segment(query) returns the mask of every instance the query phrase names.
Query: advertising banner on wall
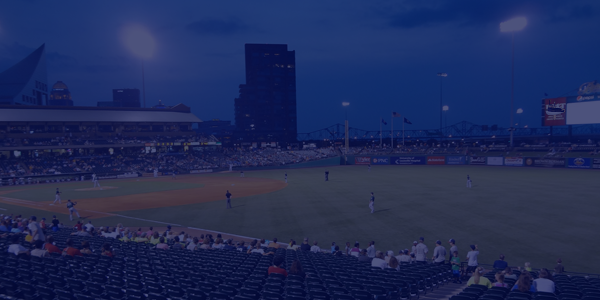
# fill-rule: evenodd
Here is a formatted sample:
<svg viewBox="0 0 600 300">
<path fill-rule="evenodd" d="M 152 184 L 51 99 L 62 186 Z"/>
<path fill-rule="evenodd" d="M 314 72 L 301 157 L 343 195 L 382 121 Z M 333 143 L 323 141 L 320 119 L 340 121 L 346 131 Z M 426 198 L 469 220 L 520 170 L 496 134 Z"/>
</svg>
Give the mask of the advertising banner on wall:
<svg viewBox="0 0 600 300">
<path fill-rule="evenodd" d="M 504 165 L 509 166 L 523 166 L 523 157 L 505 157 L 504 160 Z"/>
<path fill-rule="evenodd" d="M 451 165 L 461 165 L 466 164 L 466 157 L 464 156 L 447 156 L 446 164 Z"/>
<path fill-rule="evenodd" d="M 366 165 L 370 164 L 371 159 L 370 157 L 362 156 L 358 156 L 356 157 L 355 158 L 355 164 L 358 165 Z"/>
<path fill-rule="evenodd" d="M 371 163 L 374 165 L 386 165 L 390 164 L 390 160 L 389 157 L 372 157 L 371 159 Z"/>
<path fill-rule="evenodd" d="M 568 168 L 575 168 L 588 169 L 592 167 L 591 159 L 589 158 L 568 158 L 568 165 L 567 163 Z"/>
<path fill-rule="evenodd" d="M 428 156 L 427 159 L 427 164 L 430 165 L 444 165 L 445 163 L 445 157 L 443 156 Z"/>
<path fill-rule="evenodd" d="M 526 166 L 537 167 L 547 167 L 558 168 L 565 167 L 565 159 L 563 158 L 525 158 L 524 161 L 524 165 Z"/>
<path fill-rule="evenodd" d="M 567 97 L 562 97 L 558 98 L 542 99 L 542 126 L 557 126 L 566 125 Z"/>
<path fill-rule="evenodd" d="M 390 162 L 390 164 L 395 165 L 422 165 L 426 164 L 427 161 L 427 157 L 423 156 L 404 156 L 400 157 L 391 157 Z"/>
<path fill-rule="evenodd" d="M 596 169 L 600 169 L 600 158 L 595 158 L 593 159 L 592 168 Z"/>
<path fill-rule="evenodd" d="M 487 165 L 492 165 L 499 166 L 503 165 L 503 157 L 487 157 Z"/>
<path fill-rule="evenodd" d="M 471 156 L 469 162 L 470 165 L 484 165 L 488 162 L 487 161 L 486 157 L 479 157 Z"/>
</svg>

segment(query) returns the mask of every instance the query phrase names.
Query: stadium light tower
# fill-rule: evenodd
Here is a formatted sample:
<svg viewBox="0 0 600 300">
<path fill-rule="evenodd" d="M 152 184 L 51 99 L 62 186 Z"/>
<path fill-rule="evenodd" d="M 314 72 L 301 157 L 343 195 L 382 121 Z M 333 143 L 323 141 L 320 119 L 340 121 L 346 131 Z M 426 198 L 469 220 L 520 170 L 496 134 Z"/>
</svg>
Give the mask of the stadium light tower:
<svg viewBox="0 0 600 300">
<path fill-rule="evenodd" d="M 447 73 L 437 73 L 437 76 L 440 77 L 440 123 L 439 127 L 440 129 L 440 133 L 442 136 L 443 138 L 442 129 L 442 117 L 444 110 L 443 112 L 442 95 L 442 83 L 443 78 L 447 77 Z"/>
<path fill-rule="evenodd" d="M 527 24 L 527 19 L 523 17 L 517 17 L 501 23 L 500 24 L 500 32 L 510 32 L 512 36 L 512 51 L 511 74 L 511 96 L 510 119 L 510 147 L 513 148 L 514 116 L 514 33 L 523 29 Z"/>
<path fill-rule="evenodd" d="M 517 125 L 521 124 L 520 123 L 521 114 L 523 113 L 523 109 L 522 108 L 518 108 L 516 112 L 516 113 L 518 116 L 518 123 L 515 124 Z"/>
<path fill-rule="evenodd" d="M 349 139 L 348 135 L 349 133 L 348 116 L 347 114 L 348 110 L 349 102 L 342 102 L 342 106 L 345 107 L 345 153 L 347 157 L 349 150 Z"/>
<path fill-rule="evenodd" d="M 445 127 L 447 127 L 447 113 L 449 109 L 449 106 L 448 105 L 444 105 L 442 108 L 442 110 L 445 116 Z"/>
<path fill-rule="evenodd" d="M 132 25 L 126 27 L 122 29 L 121 34 L 121 40 L 130 51 L 135 55 L 141 58 L 142 64 L 142 80 L 143 104 L 144 108 L 146 107 L 145 92 L 145 79 L 144 60 L 149 58 L 153 55 L 156 45 L 154 37 L 143 27 L 139 25 Z"/>
</svg>

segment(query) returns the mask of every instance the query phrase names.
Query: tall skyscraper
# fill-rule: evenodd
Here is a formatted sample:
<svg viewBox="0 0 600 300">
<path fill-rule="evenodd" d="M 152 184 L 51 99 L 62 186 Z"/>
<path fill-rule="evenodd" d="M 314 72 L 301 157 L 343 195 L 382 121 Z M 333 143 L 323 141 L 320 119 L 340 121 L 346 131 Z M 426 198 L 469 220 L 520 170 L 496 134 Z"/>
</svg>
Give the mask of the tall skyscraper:
<svg viewBox="0 0 600 300">
<path fill-rule="evenodd" d="M 53 86 L 50 95 L 49 105 L 54 106 L 73 106 L 73 103 L 72 99 L 71 94 L 67 86 L 61 81 L 57 81 Z"/>
<path fill-rule="evenodd" d="M 239 86 L 239 97 L 235 99 L 235 122 L 236 128 L 235 139 L 239 142 L 291 142 L 296 141 L 297 133 L 295 51 L 287 51 L 287 45 L 277 44 L 245 44 L 245 53 L 246 83 Z"/>
</svg>

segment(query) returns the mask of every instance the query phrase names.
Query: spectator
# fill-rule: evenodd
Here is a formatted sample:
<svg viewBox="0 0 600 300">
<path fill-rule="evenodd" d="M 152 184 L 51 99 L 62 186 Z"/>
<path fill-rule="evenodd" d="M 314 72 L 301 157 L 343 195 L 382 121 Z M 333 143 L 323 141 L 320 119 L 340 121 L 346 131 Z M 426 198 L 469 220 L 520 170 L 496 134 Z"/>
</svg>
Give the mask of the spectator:
<svg viewBox="0 0 600 300">
<path fill-rule="evenodd" d="M 505 277 L 503 273 L 504 272 L 497 272 L 495 275 L 496 283 L 495 281 L 492 285 L 495 287 L 502 287 L 507 288 L 509 287 L 507 283 L 504 282 Z"/>
<path fill-rule="evenodd" d="M 35 244 L 35 249 L 31 251 L 31 254 L 32 256 L 43 257 L 49 256 L 49 254 L 47 250 L 43 249 L 44 243 L 44 242 L 40 240 L 36 240 L 34 244 Z"/>
<path fill-rule="evenodd" d="M 222 238 L 218 237 L 215 241 L 215 242 L 212 247 L 215 249 L 222 249 L 224 247 L 223 240 Z M 263 244 L 264 243 L 261 243 L 261 248 Z"/>
<path fill-rule="evenodd" d="M 336 245 L 335 242 L 332 242 L 331 249 L 331 250 L 332 255 L 335 251 L 335 249 Z"/>
<path fill-rule="evenodd" d="M 264 255 L 265 253 L 261 246 L 261 244 L 259 241 L 255 240 L 254 239 L 251 243 L 251 247 L 249 248 L 248 253 L 257 253 L 262 254 Z"/>
<path fill-rule="evenodd" d="M 511 279 L 516 280 L 518 279 L 517 275 L 512 272 L 512 268 L 508 267 L 503 271 L 504 277 L 506 279 Z"/>
<path fill-rule="evenodd" d="M 242 241 L 236 245 L 237 251 L 244 252 L 247 250 L 246 245 L 245 247 L 245 243 L 246 242 Z M 294 246 L 296 246 L 297 249 L 297 245 Z M 295 244 L 295 242 L 293 243 Z"/>
<path fill-rule="evenodd" d="M 455 240 L 454 239 L 450 239 L 449 242 L 450 246 L 451 245 L 449 250 L 451 254 L 451 257 L 455 251 L 458 252 L 458 248 L 455 244 Z M 450 257 L 449 259 L 451 259 Z"/>
<path fill-rule="evenodd" d="M 342 250 L 341 252 L 339 246 L 336 245 L 334 249 L 333 255 L 336 256 L 341 256 L 343 255 Z"/>
<path fill-rule="evenodd" d="M 164 237 L 160 237 L 159 239 L 159 243 L 157 245 L 156 243 L 156 248 L 159 249 L 168 250 L 169 248 L 168 244 L 165 243 L 165 239 Z"/>
<path fill-rule="evenodd" d="M 311 247 L 308 243 L 308 238 L 304 238 L 304 240 L 301 246 L 300 247 L 301 250 L 304 251 L 310 251 L 311 249 Z"/>
<path fill-rule="evenodd" d="M 493 268 L 497 270 L 503 270 L 507 268 L 508 267 L 508 263 L 504 260 L 505 258 L 506 257 L 502 254 L 500 254 L 499 259 L 500 260 L 496 260 L 493 265 Z"/>
<path fill-rule="evenodd" d="M 82 254 L 79 249 L 74 248 L 74 243 L 72 239 L 70 238 L 69 237 L 66 241 L 66 245 L 67 247 L 62 251 L 63 256 L 69 255 L 70 256 L 82 256 Z"/>
<path fill-rule="evenodd" d="M 376 243 L 373 241 L 372 240 L 369 244 L 369 246 L 367 248 L 367 256 L 371 258 L 374 258 L 376 256 L 376 252 L 374 244 Z"/>
<path fill-rule="evenodd" d="M 481 267 L 477 267 L 474 271 L 472 276 L 467 283 L 467 286 L 470 286 L 474 284 L 477 285 L 482 285 L 488 287 L 486 288 L 491 288 L 492 286 L 491 282 L 487 278 L 482 276 L 483 274 L 483 268 Z"/>
<path fill-rule="evenodd" d="M 199 242 L 197 237 L 194 237 L 192 241 L 192 242 L 189 243 L 186 248 L 188 250 L 194 251 L 196 248 Z"/>
<path fill-rule="evenodd" d="M 553 281 L 552 275 L 550 273 L 546 268 L 542 268 L 540 271 L 537 279 L 533 280 L 534 284 L 536 288 L 537 292 L 543 292 L 554 293 L 555 291 L 555 284 Z"/>
<path fill-rule="evenodd" d="M 145 233 L 147 233 L 147 236 L 153 236 L 154 233 L 153 228 L 154 227 L 149 227 L 149 230 Z M 156 233 L 158 233 L 157 231 Z"/>
<path fill-rule="evenodd" d="M 56 253 L 61 254 L 62 252 L 58 247 L 54 245 L 54 240 L 52 236 L 48 236 L 46 239 L 46 242 L 43 247 L 46 250 L 50 253 Z"/>
<path fill-rule="evenodd" d="M 89 232 L 90 231 L 94 228 L 94 224 L 93 226 L 91 220 L 89 220 L 88 223 L 83 226 L 84 228 L 85 226 L 85 230 Z"/>
<path fill-rule="evenodd" d="M 355 256 L 357 256 L 358 257 L 361 252 L 360 247 L 359 249 L 359 244 L 357 241 L 354 245 L 354 246 L 350 251 L 350 255 Z M 366 252 L 366 249 L 365 250 Z"/>
<path fill-rule="evenodd" d="M 303 279 L 306 277 L 306 274 L 303 272 L 301 264 L 299 260 L 295 260 L 292 264 L 290 268 L 289 275 L 295 275 Z"/>
<path fill-rule="evenodd" d="M 91 249 L 90 248 L 90 243 L 87 241 L 83 241 L 82 244 L 80 252 L 83 254 L 91 255 L 92 253 Z"/>
<path fill-rule="evenodd" d="M 299 246 L 295 244 L 297 243 L 293 240 L 291 240 L 288 246 L 288 249 L 293 250 L 297 250 Z"/>
<path fill-rule="evenodd" d="M 140 235 L 142 236 L 137 237 L 134 239 L 132 239 L 136 242 L 141 243 L 147 243 L 149 241 L 147 237 L 145 232 L 144 232 Z"/>
<path fill-rule="evenodd" d="M 415 254 L 416 262 L 422 264 L 426 264 L 426 254 L 428 253 L 428 249 L 426 245 L 424 243 L 424 238 L 420 236 L 419 241 L 419 242 L 415 248 Z"/>
<path fill-rule="evenodd" d="M 436 242 L 436 246 L 434 249 L 434 253 L 432 258 L 434 263 L 437 264 L 443 264 L 445 263 L 446 249 L 440 244 L 442 244 L 440 240 L 437 240 Z"/>
<path fill-rule="evenodd" d="M 102 251 L 101 255 L 111 257 L 111 258 L 114 257 L 114 252 L 112 250 L 111 244 L 109 243 L 104 243 L 102 247 Z"/>
<path fill-rule="evenodd" d="M 7 232 L 9 231 L 9 227 L 8 229 L 7 224 L 5 220 L 1 220 L 3 221 L 0 224 L 0 232 Z"/>
<path fill-rule="evenodd" d="M 210 237 L 207 235 L 204 240 L 202 245 L 199 247 L 202 249 L 211 249 L 210 241 Z"/>
<path fill-rule="evenodd" d="M 273 241 L 272 241 L 268 244 L 268 248 L 271 248 L 278 249 L 280 246 L 278 242 L 278 239 L 276 238 L 274 238 Z"/>
<path fill-rule="evenodd" d="M 13 233 L 20 233 L 23 231 L 18 228 L 18 224 L 19 223 L 15 222 L 12 224 L 12 228 L 10 232 Z"/>
<path fill-rule="evenodd" d="M 468 252 L 467 257 L 468 263 L 468 267 L 466 271 L 467 274 L 474 271 L 477 268 L 478 264 L 478 257 L 479 253 L 477 245 L 470 245 L 471 251 Z"/>
<path fill-rule="evenodd" d="M 41 229 L 47 229 L 46 218 L 42 218 L 40 222 L 39 222 Z"/>
<path fill-rule="evenodd" d="M 413 241 L 413 246 L 411 248 L 411 252 L 409 253 L 414 254 L 416 252 L 416 248 L 418 244 L 418 242 L 417 241 Z"/>
<path fill-rule="evenodd" d="M 225 241 L 224 245 L 223 250 L 234 251 L 237 249 L 235 248 L 237 247 L 233 246 L 233 243 L 231 239 L 230 239 L 226 241 Z"/>
<path fill-rule="evenodd" d="M 11 253 L 17 256 L 26 257 L 28 257 L 30 253 L 29 254 L 29 250 L 28 250 L 19 243 L 19 236 L 17 235 L 13 235 L 10 240 L 11 240 L 11 245 L 7 248 L 8 253 Z"/>
<path fill-rule="evenodd" d="M 79 219 L 76 224 L 73 226 L 78 230 L 76 231 L 81 231 L 81 230 L 83 226 L 83 225 Z"/>
<path fill-rule="evenodd" d="M 171 248 L 174 249 L 179 250 L 184 248 L 184 244 L 181 243 L 178 236 L 174 236 L 173 239 L 174 242 Z M 202 249 L 206 249 L 210 248 L 210 245 L 208 245 L 208 248 L 204 248 Z M 202 248 L 203 244 L 200 248 Z M 205 241 L 206 243 L 206 240 Z"/>
<path fill-rule="evenodd" d="M 367 256 L 367 251 L 366 249 L 362 249 L 358 257 L 358 261 L 361 262 L 367 262 L 371 263 L 372 260 L 373 259 Z"/>
<path fill-rule="evenodd" d="M 348 255 L 350 255 L 350 251 L 352 248 L 350 242 L 346 242 L 345 248 L 344 251 L 345 249 L 345 254 Z"/>
<path fill-rule="evenodd" d="M 53 231 L 57 231 L 59 230 L 59 226 L 60 222 L 59 221 L 56 217 L 56 215 L 53 215 L 53 218 L 51 222 L 52 224 L 52 229 Z"/>
<path fill-rule="evenodd" d="M 531 264 L 530 262 L 525 262 L 524 267 L 525 270 L 529 272 L 531 272 L 532 271 Z"/>
<path fill-rule="evenodd" d="M 394 256 L 394 254 L 393 250 L 388 250 L 386 254 L 385 259 L 386 263 L 389 263 L 390 258 Z"/>
<path fill-rule="evenodd" d="M 560 274 L 565 272 L 564 267 L 562 264 L 562 260 L 560 258 L 557 260 L 557 264 L 554 269 L 554 273 L 556 274 Z"/>
<path fill-rule="evenodd" d="M 275 273 L 280 274 L 286 277 L 288 276 L 288 274 L 286 270 L 280 267 L 284 261 L 284 258 L 281 256 L 275 256 L 273 260 L 273 265 L 268 268 L 268 274 Z"/>
<path fill-rule="evenodd" d="M 376 251 L 375 257 L 372 259 L 371 264 L 372 267 L 378 267 L 382 269 L 384 269 L 386 266 L 387 265 L 384 258 L 384 254 L 380 251 Z"/>
<path fill-rule="evenodd" d="M 450 258 L 450 262 L 454 279 L 452 283 L 457 283 L 462 284 L 461 276 L 460 272 L 461 266 L 460 257 L 459 259 L 458 251 L 454 251 L 453 253 L 452 251 L 452 257 Z"/>
<path fill-rule="evenodd" d="M 532 283 L 531 275 L 527 271 L 523 271 L 525 272 L 522 272 L 517 281 L 513 287 L 512 290 L 517 290 L 521 292 L 527 293 L 528 292 L 536 292 L 536 287 Z"/>
<path fill-rule="evenodd" d="M 318 242 L 316 240 L 313 244 L 313 245 L 310 249 L 310 251 L 314 253 L 318 253 L 321 252 L 321 248 L 318 246 Z"/>
<path fill-rule="evenodd" d="M 387 267 L 388 268 L 394 269 L 398 271 L 400 270 L 400 268 L 398 260 L 393 256 L 392 255 L 389 259 L 389 261 Z"/>
<path fill-rule="evenodd" d="M 116 228 L 112 228 L 110 231 L 108 227 L 107 227 L 105 231 L 102 235 L 107 238 L 112 238 L 116 239 L 119 235 L 119 233 L 115 230 L 117 230 Z"/>
</svg>

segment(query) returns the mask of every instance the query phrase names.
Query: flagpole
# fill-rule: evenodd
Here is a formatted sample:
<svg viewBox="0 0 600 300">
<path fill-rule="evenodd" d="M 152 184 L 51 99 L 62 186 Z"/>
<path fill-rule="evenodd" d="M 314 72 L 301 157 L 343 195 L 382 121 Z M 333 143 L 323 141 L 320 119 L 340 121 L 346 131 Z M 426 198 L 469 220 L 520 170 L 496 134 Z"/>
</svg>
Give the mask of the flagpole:
<svg viewBox="0 0 600 300">
<path fill-rule="evenodd" d="M 393 152 L 393 126 L 394 116 L 392 113 L 391 130 L 391 146 Z"/>
<path fill-rule="evenodd" d="M 383 119 L 381 116 L 380 125 L 380 150 L 382 147 L 382 127 Z"/>
<path fill-rule="evenodd" d="M 403 136 L 403 148 L 405 144 L 405 133 L 404 135 L 405 131 L 405 127 L 404 129 L 405 121 L 403 116 L 402 124 L 403 124 L 402 128 Z"/>
</svg>

